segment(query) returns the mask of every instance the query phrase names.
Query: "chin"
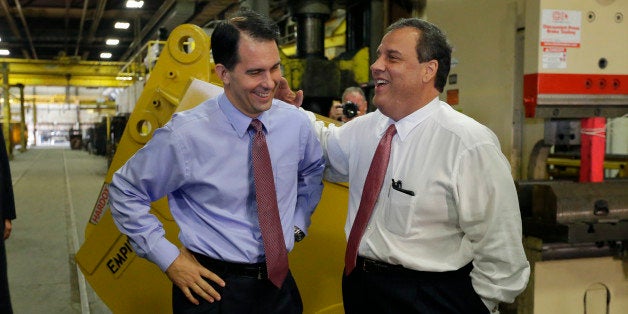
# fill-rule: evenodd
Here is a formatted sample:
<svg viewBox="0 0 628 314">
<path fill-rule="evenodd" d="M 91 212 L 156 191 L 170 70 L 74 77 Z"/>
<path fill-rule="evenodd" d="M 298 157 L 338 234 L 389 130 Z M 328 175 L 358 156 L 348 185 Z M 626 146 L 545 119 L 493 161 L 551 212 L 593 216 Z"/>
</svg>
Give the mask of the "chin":
<svg viewBox="0 0 628 314">
<path fill-rule="evenodd" d="M 257 106 L 257 109 L 261 112 L 259 113 L 266 111 L 270 109 L 272 105 L 272 102 L 267 102 L 269 103 L 260 104 L 262 105 Z"/>
<path fill-rule="evenodd" d="M 377 108 L 379 108 L 381 104 L 386 102 L 384 98 L 380 96 L 379 98 L 377 95 L 373 97 L 373 102 Z"/>
</svg>

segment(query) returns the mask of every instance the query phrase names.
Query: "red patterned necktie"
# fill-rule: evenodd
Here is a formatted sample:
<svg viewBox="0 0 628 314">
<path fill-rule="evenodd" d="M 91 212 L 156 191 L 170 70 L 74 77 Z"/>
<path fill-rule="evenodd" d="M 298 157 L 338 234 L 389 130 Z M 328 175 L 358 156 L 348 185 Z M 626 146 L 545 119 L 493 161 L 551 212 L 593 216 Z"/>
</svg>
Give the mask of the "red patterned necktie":
<svg viewBox="0 0 628 314">
<path fill-rule="evenodd" d="M 356 261 L 358 249 L 361 239 L 377 200 L 380 192 L 387 169 L 391 150 L 391 145 L 392 139 L 396 132 L 395 124 L 391 124 L 380 141 L 374 155 L 366 178 L 358 211 L 351 230 L 348 241 L 345 257 L 345 274 L 348 275 L 352 272 L 356 265 Z"/>
<path fill-rule="evenodd" d="M 258 216 L 265 252 L 268 277 L 271 282 L 276 286 L 280 288 L 287 275 L 289 268 L 286 247 L 279 215 L 272 166 L 264 132 L 262 122 L 257 119 L 253 119 L 251 125 L 256 132 L 253 137 L 251 157 L 252 156 L 254 180 L 258 210 Z"/>
</svg>

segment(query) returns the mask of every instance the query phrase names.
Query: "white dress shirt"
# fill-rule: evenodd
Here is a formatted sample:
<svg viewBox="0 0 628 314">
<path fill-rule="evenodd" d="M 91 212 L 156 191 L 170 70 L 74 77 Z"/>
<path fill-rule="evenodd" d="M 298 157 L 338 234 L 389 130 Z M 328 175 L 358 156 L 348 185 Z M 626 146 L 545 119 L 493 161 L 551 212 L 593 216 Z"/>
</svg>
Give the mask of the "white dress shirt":
<svg viewBox="0 0 628 314">
<path fill-rule="evenodd" d="M 359 248 L 359 255 L 392 264 L 398 264 L 410 269 L 438 272 L 456 270 L 471 262 L 474 266 L 471 276 L 474 288 L 489 309 L 495 309 L 498 302 L 511 302 L 527 285 L 530 269 L 522 245 L 522 228 L 517 195 L 508 161 L 501 152 L 498 140 L 490 129 L 451 108 L 448 104 L 436 98 L 430 103 L 408 116 L 396 122 L 377 111 L 354 119 L 340 127 L 314 122 L 327 160 L 325 179 L 337 182 L 349 182 L 349 202 L 345 232 L 348 236 L 357 213 L 366 176 L 376 148 L 388 125 L 394 122 L 398 133 L 393 139 L 391 157 L 382 189 Z M 401 181 L 402 189 L 414 192 L 414 196 L 392 189 L 392 180 Z"/>
</svg>

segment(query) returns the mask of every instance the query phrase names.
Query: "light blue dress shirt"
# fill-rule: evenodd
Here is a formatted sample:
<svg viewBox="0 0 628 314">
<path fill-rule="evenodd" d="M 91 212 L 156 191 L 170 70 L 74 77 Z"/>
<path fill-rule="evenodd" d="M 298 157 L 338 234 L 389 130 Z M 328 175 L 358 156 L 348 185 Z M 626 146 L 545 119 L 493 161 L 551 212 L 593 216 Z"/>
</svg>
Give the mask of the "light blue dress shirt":
<svg viewBox="0 0 628 314">
<path fill-rule="evenodd" d="M 252 130 L 248 128 L 252 119 L 236 109 L 223 93 L 187 111 L 176 113 L 165 126 L 155 131 L 151 140 L 114 174 L 109 187 L 111 211 L 118 228 L 129 237 L 138 255 L 152 261 L 165 271 L 179 254 L 179 249 L 164 237 L 165 231 L 156 217 L 150 213 L 150 203 L 167 195 L 170 210 L 180 229 L 179 239 L 186 248 L 219 260 L 244 263 L 264 262 L 264 248 L 259 227 L 250 156 Z M 306 232 L 310 223 L 310 218 L 322 194 L 322 177 L 325 164 L 320 144 L 307 116 L 295 107 L 274 99 L 272 107 L 258 117 L 264 125 L 275 181 L 278 205 L 286 245 L 289 252 L 294 246 L 293 225 Z"/>
</svg>

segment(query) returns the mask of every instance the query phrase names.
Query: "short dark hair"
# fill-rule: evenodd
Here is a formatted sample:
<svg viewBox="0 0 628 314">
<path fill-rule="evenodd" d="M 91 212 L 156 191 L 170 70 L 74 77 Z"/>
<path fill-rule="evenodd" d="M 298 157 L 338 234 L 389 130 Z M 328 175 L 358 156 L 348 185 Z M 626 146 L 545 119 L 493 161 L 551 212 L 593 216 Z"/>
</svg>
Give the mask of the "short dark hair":
<svg viewBox="0 0 628 314">
<path fill-rule="evenodd" d="M 232 70 L 240 60 L 238 52 L 239 42 L 241 32 L 245 33 L 252 38 L 262 41 L 268 41 L 272 40 L 278 43 L 279 33 L 279 29 L 275 22 L 268 17 L 251 10 L 245 9 L 237 12 L 236 15 L 226 20 L 221 21 L 214 30 L 211 36 L 211 47 L 214 63 L 224 65 L 228 70 Z"/>
<path fill-rule="evenodd" d="M 443 32 L 435 25 L 419 18 L 403 18 L 390 25 L 387 29 L 386 33 L 405 27 L 412 27 L 419 30 L 420 34 L 416 44 L 416 49 L 419 62 L 424 62 L 434 60 L 438 61 L 438 68 L 435 80 L 434 86 L 439 92 L 443 92 L 451 66 L 451 60 L 452 48 Z"/>
</svg>

